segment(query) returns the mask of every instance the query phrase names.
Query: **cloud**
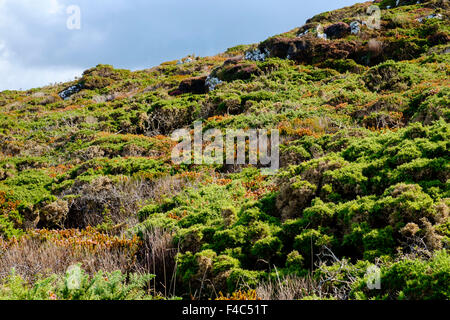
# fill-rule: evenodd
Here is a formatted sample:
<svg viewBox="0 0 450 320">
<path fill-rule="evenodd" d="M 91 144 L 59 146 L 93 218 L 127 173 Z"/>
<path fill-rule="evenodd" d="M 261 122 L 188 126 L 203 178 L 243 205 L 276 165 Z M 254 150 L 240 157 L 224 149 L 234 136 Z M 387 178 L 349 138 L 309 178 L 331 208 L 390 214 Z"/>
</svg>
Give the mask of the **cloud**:
<svg viewBox="0 0 450 320">
<path fill-rule="evenodd" d="M 272 35 L 290 30 L 303 24 L 306 19 L 318 13 L 353 4 L 357 0 L 318 0 L 306 3 L 296 0 L 234 0 L 222 1 L 200 0 L 184 1 L 176 0 L 16 0 L 0 0 L 0 90 L 37 87 L 53 82 L 66 81 L 80 75 L 82 71 L 100 63 L 111 64 L 118 68 L 137 69 L 148 68 L 164 61 L 177 59 L 193 53 L 202 56 L 217 54 L 235 45 L 261 41 Z M 67 25 L 68 14 L 65 10 L 71 5 L 78 5 L 81 10 L 81 30 L 68 30 Z"/>
<path fill-rule="evenodd" d="M 18 90 L 22 90 L 39 87 L 55 83 L 71 81 L 76 77 L 82 75 L 82 70 L 78 69 L 74 69 L 69 67 L 53 66 L 38 68 L 24 68 L 24 66 L 6 63 L 0 61 L 0 73 L 7 76 L 0 81 L 2 90 L 11 89 Z"/>
<path fill-rule="evenodd" d="M 7 89 L 24 89 L 41 86 L 52 83 L 72 80 L 76 76 L 81 75 L 82 69 L 73 65 L 53 64 L 48 60 L 43 63 L 38 62 L 48 55 L 48 51 L 54 48 L 52 39 L 47 37 L 46 31 L 50 30 L 58 24 L 65 21 L 64 12 L 64 6 L 59 0 L 42 0 L 38 1 L 28 0 L 0 0 L 0 72 L 2 76 L 0 80 L 0 90 Z"/>
</svg>

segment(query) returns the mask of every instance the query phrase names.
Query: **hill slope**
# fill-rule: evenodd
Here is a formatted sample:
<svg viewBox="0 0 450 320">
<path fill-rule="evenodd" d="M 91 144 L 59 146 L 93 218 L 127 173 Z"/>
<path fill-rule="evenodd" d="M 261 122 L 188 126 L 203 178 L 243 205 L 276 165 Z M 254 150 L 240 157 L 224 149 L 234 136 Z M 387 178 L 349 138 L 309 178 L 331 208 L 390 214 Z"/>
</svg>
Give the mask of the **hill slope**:
<svg viewBox="0 0 450 320">
<path fill-rule="evenodd" d="M 0 94 L 0 237 L 0 297 L 11 295 L 11 267 L 26 282 L 21 285 L 22 292 L 37 281 L 37 275 L 63 277 L 66 269 L 78 261 L 90 276 L 97 272 L 150 273 L 157 275 L 151 283 L 152 294 L 203 297 L 216 297 L 219 291 L 228 294 L 250 288 L 257 291 L 235 295 L 268 298 L 367 298 L 448 299 L 450 270 L 449 245 L 449 115 L 450 87 L 449 4 L 447 0 L 415 1 L 382 1 L 368 2 L 314 16 L 303 26 L 253 45 L 238 46 L 214 57 L 189 57 L 137 72 L 100 65 L 85 72 L 80 80 L 26 91 L 5 91 Z M 169 135 L 178 128 L 193 128 L 194 121 L 202 119 L 204 129 L 280 129 L 281 139 L 281 168 L 276 176 L 262 176 L 258 168 L 228 165 L 173 165 L 170 156 L 174 144 Z M 367 269 L 375 263 L 380 269 L 381 290 L 368 290 Z M 40 298 L 75 298 L 60 282 L 49 285 L 55 297 L 39 291 Z M 379 28 L 367 18 L 368 7 L 375 18 L 378 11 L 371 6 L 381 7 Z M 144 291 L 132 298 L 146 297 Z M 83 298 L 95 298 L 86 293 Z M 143 289 L 146 282 L 138 282 Z"/>
</svg>

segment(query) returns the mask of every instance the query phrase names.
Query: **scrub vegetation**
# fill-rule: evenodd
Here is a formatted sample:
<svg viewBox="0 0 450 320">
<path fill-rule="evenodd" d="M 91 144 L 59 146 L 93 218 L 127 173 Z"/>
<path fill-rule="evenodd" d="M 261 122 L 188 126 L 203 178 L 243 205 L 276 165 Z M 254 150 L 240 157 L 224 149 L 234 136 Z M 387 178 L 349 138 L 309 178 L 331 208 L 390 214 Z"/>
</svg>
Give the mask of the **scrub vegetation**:
<svg viewBox="0 0 450 320">
<path fill-rule="evenodd" d="M 253 45 L 239 46 L 213 57 L 190 57 L 141 71 L 119 70 L 103 64 L 85 71 L 81 79 L 26 91 L 4 91 L 0 93 L 0 299 L 249 299 L 450 299 L 449 145 L 450 141 L 450 45 L 449 3 L 445 0 L 409 1 L 384 0 L 364 3 L 317 15 L 298 28 Z M 203 120 L 203 129 L 280 129 L 281 141 L 281 168 L 275 176 L 263 176 L 258 167 L 225 165 L 176 165 L 171 162 L 172 131 L 182 128 L 192 129 L 195 120 Z M 360 20 L 371 4 L 381 7 L 381 29 L 370 28 Z M 380 288 L 370 290 L 371 274 L 366 271 L 375 266 L 379 270 Z"/>
</svg>

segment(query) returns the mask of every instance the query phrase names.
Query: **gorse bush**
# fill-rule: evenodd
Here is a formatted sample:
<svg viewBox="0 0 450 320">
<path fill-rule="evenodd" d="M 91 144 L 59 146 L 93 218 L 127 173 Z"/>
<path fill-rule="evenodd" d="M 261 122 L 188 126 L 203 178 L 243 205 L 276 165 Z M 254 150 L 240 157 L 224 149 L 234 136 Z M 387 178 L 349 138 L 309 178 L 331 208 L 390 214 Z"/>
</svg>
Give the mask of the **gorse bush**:
<svg viewBox="0 0 450 320">
<path fill-rule="evenodd" d="M 450 262 L 447 251 L 438 251 L 431 260 L 427 261 L 406 259 L 398 262 L 390 263 L 381 267 L 381 289 L 374 291 L 367 290 L 367 278 L 362 278 L 355 282 L 352 293 L 356 298 L 361 299 L 373 298 L 378 299 L 418 300 L 448 300 L 450 293 L 448 286 Z"/>
</svg>

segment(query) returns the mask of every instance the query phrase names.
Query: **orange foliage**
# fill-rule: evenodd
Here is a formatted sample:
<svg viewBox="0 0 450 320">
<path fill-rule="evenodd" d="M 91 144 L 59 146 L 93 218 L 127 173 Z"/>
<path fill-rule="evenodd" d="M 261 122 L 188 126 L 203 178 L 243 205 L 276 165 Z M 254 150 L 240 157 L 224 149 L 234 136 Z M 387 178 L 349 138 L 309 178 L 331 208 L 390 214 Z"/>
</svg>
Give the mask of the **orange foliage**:
<svg viewBox="0 0 450 320">
<path fill-rule="evenodd" d="M 322 123 L 320 119 L 301 119 L 297 118 L 290 122 L 288 121 L 284 121 L 278 124 L 278 128 L 282 135 L 293 136 L 299 138 L 305 136 L 312 136 L 317 138 L 324 134 L 326 129 L 326 123 Z"/>
<path fill-rule="evenodd" d="M 168 216 L 170 219 L 176 220 L 178 221 L 182 219 L 188 215 L 188 213 L 185 209 L 181 214 L 182 215 L 179 215 L 175 213 L 169 213 Z"/>
<path fill-rule="evenodd" d="M 231 118 L 231 116 L 229 115 L 216 115 L 218 116 L 213 116 L 207 119 L 209 121 L 213 121 L 220 122 L 227 119 Z"/>
<path fill-rule="evenodd" d="M 10 195 L 3 191 L 0 191 L 0 214 L 6 214 L 6 215 L 10 212 L 15 210 L 18 206 L 21 203 L 18 201 L 13 201 L 10 199 Z"/>
<path fill-rule="evenodd" d="M 217 180 L 216 179 L 216 183 L 219 185 L 224 186 L 229 184 L 233 181 L 231 179 L 227 179 L 221 178 Z"/>
<path fill-rule="evenodd" d="M 64 247 L 73 249 L 78 251 L 94 253 L 103 250 L 121 249 L 130 253 L 133 254 L 137 251 L 140 244 L 139 238 L 135 235 L 130 239 L 127 239 L 122 237 L 112 236 L 102 233 L 91 227 L 89 227 L 83 230 L 74 229 L 58 230 L 49 230 L 45 229 L 28 231 L 26 235 L 19 240 L 13 239 L 9 245 L 20 244 L 20 242 L 32 238 L 36 238 L 47 241 L 59 247 Z"/>
<path fill-rule="evenodd" d="M 67 173 L 66 172 L 73 168 L 73 165 L 67 164 L 69 165 L 61 164 L 57 166 L 49 167 L 48 170 L 50 171 L 49 176 L 53 178 L 61 174 Z"/>
<path fill-rule="evenodd" d="M 264 183 L 267 177 L 265 176 L 258 176 L 253 179 L 253 180 L 248 182 L 242 183 L 246 190 L 245 198 L 256 200 L 260 199 L 261 197 L 270 192 L 272 192 L 278 190 L 278 186 L 274 185 L 264 185 Z"/>
<path fill-rule="evenodd" d="M 245 197 L 251 199 L 257 200 L 264 196 L 266 194 L 270 192 L 276 191 L 280 188 L 278 186 L 274 185 L 269 185 L 271 186 L 263 187 L 259 188 L 253 191 L 247 191 Z"/>
<path fill-rule="evenodd" d="M 200 179 L 201 179 L 202 175 L 200 172 L 188 171 L 178 174 L 180 178 L 185 178 L 192 181 L 196 181 Z"/>
<path fill-rule="evenodd" d="M 224 296 L 222 292 L 219 292 L 219 297 L 215 299 L 217 300 L 227 301 L 246 300 L 262 300 L 258 296 L 255 290 L 250 290 L 246 292 L 240 290 L 236 292 L 235 292 L 230 296 Z"/>
</svg>

